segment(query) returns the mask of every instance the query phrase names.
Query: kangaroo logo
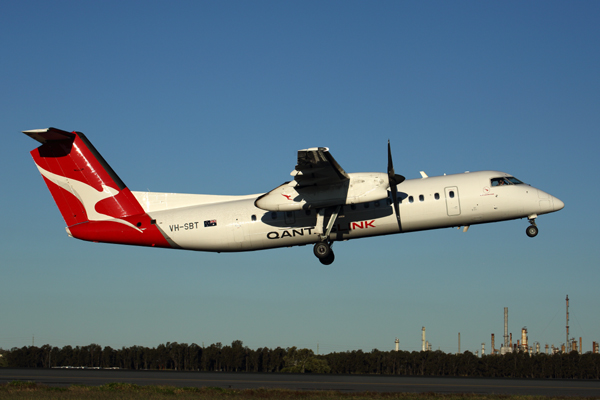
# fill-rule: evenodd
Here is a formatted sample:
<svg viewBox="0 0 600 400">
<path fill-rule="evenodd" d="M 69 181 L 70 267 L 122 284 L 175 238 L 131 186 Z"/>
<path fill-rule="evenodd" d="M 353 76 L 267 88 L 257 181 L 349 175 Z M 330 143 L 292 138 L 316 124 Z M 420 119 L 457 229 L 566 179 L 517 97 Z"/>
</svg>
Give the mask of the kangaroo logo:
<svg viewBox="0 0 600 400">
<path fill-rule="evenodd" d="M 113 197 L 119 193 L 119 191 L 102 184 L 102 191 L 99 191 L 87 184 L 80 181 L 55 174 L 44 169 L 36 165 L 42 176 L 74 195 L 82 204 L 88 217 L 88 221 L 111 221 L 123 224 L 131 227 L 142 233 L 139 228 L 128 222 L 121 219 L 115 218 L 109 215 L 97 212 L 95 208 L 96 204 L 101 201 L 110 197 Z"/>
</svg>

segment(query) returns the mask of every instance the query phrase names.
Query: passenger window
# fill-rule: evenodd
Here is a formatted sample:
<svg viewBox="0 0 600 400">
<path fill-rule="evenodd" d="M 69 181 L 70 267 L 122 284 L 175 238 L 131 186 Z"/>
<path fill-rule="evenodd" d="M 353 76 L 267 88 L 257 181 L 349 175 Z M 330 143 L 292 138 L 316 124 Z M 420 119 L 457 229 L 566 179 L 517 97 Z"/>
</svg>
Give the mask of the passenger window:
<svg viewBox="0 0 600 400">
<path fill-rule="evenodd" d="M 424 201 L 424 197 L 421 193 L 421 195 L 419 195 L 419 201 L 423 202 Z"/>
<path fill-rule="evenodd" d="M 351 204 L 351 210 L 356 210 L 356 204 Z"/>
<path fill-rule="evenodd" d="M 256 215 L 252 215 L 251 218 L 252 221 L 256 221 L 257 219 Z"/>
<path fill-rule="evenodd" d="M 379 201 L 375 201 L 374 203 L 375 207 L 379 207 L 380 206 L 380 202 Z"/>
<path fill-rule="evenodd" d="M 435 193 L 434 196 L 436 200 L 439 200 L 440 198 L 439 193 Z"/>
<path fill-rule="evenodd" d="M 454 198 L 454 191 L 449 191 L 449 196 L 450 198 Z"/>
<path fill-rule="evenodd" d="M 271 214 L 271 218 L 274 220 L 277 219 L 277 212 L 272 212 Z"/>
<path fill-rule="evenodd" d="M 370 204 L 367 202 L 368 203 L 364 203 L 364 207 L 365 209 L 369 208 Z"/>
<path fill-rule="evenodd" d="M 414 200 L 413 196 L 409 196 L 408 201 L 409 199 L 409 203 L 413 203 L 414 201 Z"/>
</svg>

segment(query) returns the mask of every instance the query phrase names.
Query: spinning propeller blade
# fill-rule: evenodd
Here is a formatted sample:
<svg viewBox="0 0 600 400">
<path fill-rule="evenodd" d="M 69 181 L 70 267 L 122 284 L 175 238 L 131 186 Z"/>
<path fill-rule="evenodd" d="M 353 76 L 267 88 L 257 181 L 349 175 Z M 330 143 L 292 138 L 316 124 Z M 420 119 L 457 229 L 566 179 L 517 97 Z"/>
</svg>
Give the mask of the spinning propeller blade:
<svg viewBox="0 0 600 400">
<path fill-rule="evenodd" d="M 391 151 L 390 141 L 388 139 L 388 169 L 387 171 L 390 190 L 392 194 L 392 197 L 394 209 L 400 230 L 402 230 L 400 218 L 398 198 L 397 197 L 397 186 L 405 180 L 405 176 L 395 174 L 392 158 Z"/>
</svg>

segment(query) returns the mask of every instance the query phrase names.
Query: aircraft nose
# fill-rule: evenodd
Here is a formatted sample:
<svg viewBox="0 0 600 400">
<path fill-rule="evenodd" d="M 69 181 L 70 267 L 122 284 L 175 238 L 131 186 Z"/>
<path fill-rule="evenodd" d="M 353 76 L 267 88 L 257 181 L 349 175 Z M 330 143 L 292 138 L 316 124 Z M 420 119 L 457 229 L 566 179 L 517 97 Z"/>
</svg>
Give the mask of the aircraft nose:
<svg viewBox="0 0 600 400">
<path fill-rule="evenodd" d="M 540 213 L 547 213 L 554 212 L 560 210 L 564 207 L 564 203 L 560 200 L 544 191 L 538 190 L 539 203 Z"/>
<path fill-rule="evenodd" d="M 564 208 L 564 202 L 557 198 L 553 196 L 552 195 L 553 206 L 553 210 L 556 211 L 560 210 Z"/>
</svg>

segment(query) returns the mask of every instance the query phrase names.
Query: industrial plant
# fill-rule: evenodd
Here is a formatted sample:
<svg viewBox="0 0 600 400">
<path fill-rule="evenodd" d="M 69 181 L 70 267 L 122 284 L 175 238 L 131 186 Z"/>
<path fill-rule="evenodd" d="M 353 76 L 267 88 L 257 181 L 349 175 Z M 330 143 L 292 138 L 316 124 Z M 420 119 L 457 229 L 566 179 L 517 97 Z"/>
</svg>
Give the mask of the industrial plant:
<svg viewBox="0 0 600 400">
<path fill-rule="evenodd" d="M 498 350 L 496 346 L 494 333 L 491 334 L 491 355 L 503 355 L 509 353 L 521 352 L 531 354 L 538 354 L 542 351 L 540 342 L 530 342 L 528 336 L 527 328 L 522 326 L 520 338 L 513 342 L 513 334 L 508 332 L 508 307 L 504 307 L 504 327 L 503 342 Z M 559 346 L 544 344 L 544 354 L 554 354 L 569 353 L 573 351 L 583 354 L 583 347 L 582 336 L 577 341 L 575 337 L 570 337 L 569 328 L 569 298 L 567 294 L 566 299 L 566 331 L 565 342 Z M 426 339 L 426 328 L 422 327 L 421 341 L 422 341 L 421 351 L 431 351 L 432 345 Z M 593 341 L 591 349 L 592 353 L 598 354 L 600 345 L 598 341 Z M 460 331 L 458 334 L 458 350 L 457 355 L 461 353 Z M 395 338 L 395 350 L 399 352 L 399 339 Z M 481 356 L 485 355 L 485 343 L 481 343 Z M 476 350 L 474 354 L 479 355 L 479 350 Z"/>
</svg>

